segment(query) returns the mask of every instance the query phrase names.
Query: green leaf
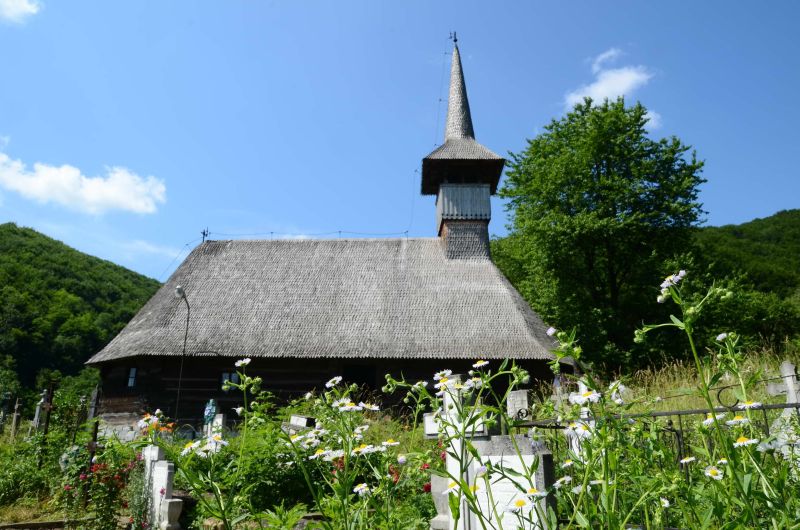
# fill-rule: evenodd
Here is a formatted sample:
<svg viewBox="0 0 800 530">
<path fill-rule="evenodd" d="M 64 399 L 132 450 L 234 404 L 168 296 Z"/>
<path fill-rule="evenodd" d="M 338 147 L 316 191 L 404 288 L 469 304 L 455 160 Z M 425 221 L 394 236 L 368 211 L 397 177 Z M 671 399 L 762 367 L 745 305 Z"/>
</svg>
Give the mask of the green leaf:
<svg viewBox="0 0 800 530">
<path fill-rule="evenodd" d="M 670 318 L 674 325 L 680 329 L 685 329 L 685 324 L 679 319 L 675 316 L 670 314 Z"/>
</svg>

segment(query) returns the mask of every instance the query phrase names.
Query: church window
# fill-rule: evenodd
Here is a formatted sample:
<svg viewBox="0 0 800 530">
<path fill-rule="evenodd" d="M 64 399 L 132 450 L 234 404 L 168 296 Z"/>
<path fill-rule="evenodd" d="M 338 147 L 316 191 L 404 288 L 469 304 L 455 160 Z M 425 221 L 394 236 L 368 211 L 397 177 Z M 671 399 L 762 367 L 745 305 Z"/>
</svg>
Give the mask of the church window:
<svg viewBox="0 0 800 530">
<path fill-rule="evenodd" d="M 129 370 L 127 386 L 129 388 L 134 388 L 136 384 L 136 380 L 137 368 L 132 366 Z"/>
<path fill-rule="evenodd" d="M 232 383 L 239 384 L 239 374 L 235 372 L 222 372 L 221 382 L 223 386 L 223 389 L 226 393 L 228 390 L 224 388 L 224 383 L 229 381 Z"/>
</svg>

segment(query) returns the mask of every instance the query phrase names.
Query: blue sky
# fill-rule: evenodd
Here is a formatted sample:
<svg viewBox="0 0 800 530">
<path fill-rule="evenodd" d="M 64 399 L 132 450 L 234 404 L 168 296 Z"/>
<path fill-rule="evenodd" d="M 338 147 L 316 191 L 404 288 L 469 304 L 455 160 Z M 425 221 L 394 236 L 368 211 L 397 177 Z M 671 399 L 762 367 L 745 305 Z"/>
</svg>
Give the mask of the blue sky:
<svg viewBox="0 0 800 530">
<path fill-rule="evenodd" d="M 707 161 L 702 197 L 710 224 L 738 223 L 800 205 L 797 163 L 800 79 L 800 40 L 797 36 L 798 2 L 675 1 L 555 2 L 387 1 L 221 1 L 217 2 L 0 0 L 0 46 L 3 76 L 0 85 L 0 220 L 32 227 L 75 247 L 164 281 L 206 226 L 217 240 L 229 234 L 296 235 L 348 232 L 434 236 L 434 198 L 419 196 L 420 160 L 441 141 L 451 46 L 447 34 L 457 29 L 477 139 L 500 154 L 519 150 L 576 97 L 625 94 L 629 101 L 639 100 L 653 112 L 655 136 L 677 135 Z M 504 234 L 506 218 L 500 201 L 494 201 L 491 233 Z"/>
</svg>

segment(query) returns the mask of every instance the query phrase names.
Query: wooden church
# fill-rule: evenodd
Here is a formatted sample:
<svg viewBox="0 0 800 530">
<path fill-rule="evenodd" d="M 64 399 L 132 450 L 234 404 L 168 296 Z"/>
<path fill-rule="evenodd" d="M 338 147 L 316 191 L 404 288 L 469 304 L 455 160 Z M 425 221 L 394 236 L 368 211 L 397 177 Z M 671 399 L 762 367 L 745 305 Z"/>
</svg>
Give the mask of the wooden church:
<svg viewBox="0 0 800 530">
<path fill-rule="evenodd" d="M 380 388 L 387 373 L 412 379 L 431 379 L 434 372 L 445 368 L 464 373 L 477 358 L 497 362 L 513 357 L 535 377 L 546 377 L 554 345 L 545 325 L 491 261 L 489 244 L 490 196 L 496 192 L 505 160 L 476 141 L 457 44 L 453 50 L 445 142 L 422 160 L 421 194 L 436 195 L 437 238 L 206 241 L 195 248 L 157 293 L 104 349 L 87 361 L 102 370 L 102 412 L 138 412 L 158 408 L 183 422 L 200 419 L 205 401 L 214 397 L 225 411 L 240 398 L 222 391 L 223 381 L 235 376 L 234 360 L 252 357 L 248 372 L 263 377 L 265 388 L 279 395 L 295 395 L 322 386 L 331 376 L 342 375 L 345 380 Z"/>
</svg>

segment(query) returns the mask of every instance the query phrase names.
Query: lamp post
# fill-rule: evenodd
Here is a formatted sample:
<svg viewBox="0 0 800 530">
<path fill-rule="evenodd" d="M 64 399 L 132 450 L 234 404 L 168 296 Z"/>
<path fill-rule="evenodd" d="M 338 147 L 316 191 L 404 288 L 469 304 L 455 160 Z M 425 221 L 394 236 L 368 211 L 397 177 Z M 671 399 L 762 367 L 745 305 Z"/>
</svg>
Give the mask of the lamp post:
<svg viewBox="0 0 800 530">
<path fill-rule="evenodd" d="M 185 302 L 187 310 L 185 329 L 182 352 L 180 364 L 177 393 L 175 411 L 175 421 L 178 421 L 178 416 L 182 379 L 183 368 L 188 336 L 188 330 L 190 318 L 190 306 L 184 289 L 179 284 L 175 289 L 175 296 Z"/>
</svg>

